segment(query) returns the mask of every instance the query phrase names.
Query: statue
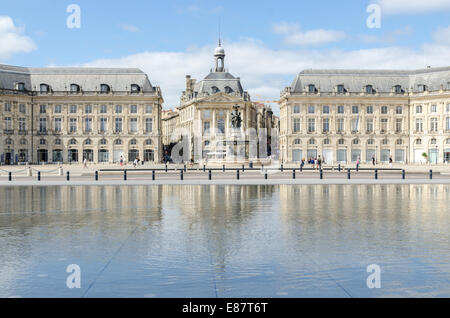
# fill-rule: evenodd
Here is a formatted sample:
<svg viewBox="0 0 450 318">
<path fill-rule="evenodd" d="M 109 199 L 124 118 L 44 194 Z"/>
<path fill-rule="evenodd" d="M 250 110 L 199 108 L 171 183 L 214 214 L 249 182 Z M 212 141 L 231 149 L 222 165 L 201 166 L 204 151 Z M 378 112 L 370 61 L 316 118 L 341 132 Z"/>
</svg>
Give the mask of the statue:
<svg viewBox="0 0 450 318">
<path fill-rule="evenodd" d="M 242 124 L 241 112 L 239 112 L 239 106 L 237 105 L 233 106 L 234 110 L 231 114 L 232 116 L 231 120 L 231 124 L 233 129 L 240 129 Z"/>
</svg>

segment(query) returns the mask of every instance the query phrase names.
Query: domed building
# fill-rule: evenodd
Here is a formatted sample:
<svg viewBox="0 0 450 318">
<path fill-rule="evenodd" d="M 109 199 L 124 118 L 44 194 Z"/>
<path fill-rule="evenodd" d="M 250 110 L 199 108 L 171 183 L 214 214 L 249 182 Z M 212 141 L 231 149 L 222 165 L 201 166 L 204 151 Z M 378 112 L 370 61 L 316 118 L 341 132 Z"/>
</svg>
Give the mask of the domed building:
<svg viewBox="0 0 450 318">
<path fill-rule="evenodd" d="M 190 156 L 184 154 L 183 160 L 199 162 L 214 161 L 225 161 L 242 162 L 258 157 L 257 153 L 251 153 L 248 137 L 249 128 L 254 128 L 256 133 L 262 127 L 258 127 L 258 122 L 268 122 L 258 118 L 262 113 L 267 116 L 272 114 L 271 110 L 264 112 L 260 112 L 255 104 L 251 102 L 250 95 L 243 88 L 239 77 L 236 77 L 229 73 L 225 67 L 225 51 L 220 42 L 214 53 L 215 68 L 200 82 L 186 75 L 186 89 L 182 94 L 180 102 L 178 124 L 176 133 L 189 147 Z"/>
</svg>

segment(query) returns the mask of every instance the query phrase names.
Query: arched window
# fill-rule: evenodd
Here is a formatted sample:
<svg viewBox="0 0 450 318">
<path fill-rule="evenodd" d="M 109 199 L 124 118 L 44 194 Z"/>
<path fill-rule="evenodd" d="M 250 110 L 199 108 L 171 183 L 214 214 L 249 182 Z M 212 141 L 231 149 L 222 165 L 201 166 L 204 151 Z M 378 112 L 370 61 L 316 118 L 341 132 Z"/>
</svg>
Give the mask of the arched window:
<svg viewBox="0 0 450 318">
<path fill-rule="evenodd" d="M 311 94 L 315 94 L 317 92 L 316 88 L 314 84 L 309 84 L 308 87 L 308 92 Z"/>
<path fill-rule="evenodd" d="M 342 138 L 338 140 L 338 144 L 340 145 L 344 145 L 345 144 L 345 140 Z"/>
<path fill-rule="evenodd" d="M 389 144 L 388 143 L 388 138 L 387 140 L 386 138 L 382 140 L 382 144 L 385 145 Z"/>
<path fill-rule="evenodd" d="M 41 144 L 39 145 L 46 145 L 46 140 L 44 139 L 40 139 L 39 143 Z"/>
<path fill-rule="evenodd" d="M 56 145 L 61 145 L 61 139 L 56 139 L 54 143 Z"/>
<path fill-rule="evenodd" d="M 352 143 L 354 144 L 352 145 L 358 145 L 359 143 L 359 139 L 354 139 Z"/>
<path fill-rule="evenodd" d="M 438 142 L 437 141 L 434 137 L 433 140 L 432 138 L 430 142 L 433 146 L 434 145 Z"/>
<path fill-rule="evenodd" d="M 92 144 L 92 140 L 90 139 L 86 139 L 84 142 L 85 145 L 91 145 Z"/>
<path fill-rule="evenodd" d="M 446 144 L 450 144 L 450 138 L 449 138 L 447 139 L 446 140 Z"/>
<path fill-rule="evenodd" d="M 315 145 L 316 143 L 315 138 L 314 140 L 313 138 L 309 140 L 308 144 L 311 145 Z"/>
<path fill-rule="evenodd" d="M 415 145 L 421 145 L 422 144 L 422 140 L 419 138 L 420 139 L 416 139 L 415 143 L 417 144 Z"/>
<path fill-rule="evenodd" d="M 116 139 L 114 143 L 116 145 L 122 145 L 122 140 L 120 139 Z"/>
<path fill-rule="evenodd" d="M 301 139 L 296 139 L 294 142 L 295 145 L 300 145 L 301 143 Z"/>
<path fill-rule="evenodd" d="M 131 87 L 131 93 L 139 93 L 141 90 L 140 86 L 136 84 L 132 84 Z"/>
<path fill-rule="evenodd" d="M 8 145 L 12 145 L 13 143 L 12 139 L 10 138 L 9 138 L 5 140 L 5 144 Z"/>
<path fill-rule="evenodd" d="M 110 92 L 110 86 L 106 84 L 101 84 L 100 87 L 100 93 L 105 94 L 111 93 Z"/>
<path fill-rule="evenodd" d="M 107 145 L 107 140 L 105 139 L 101 139 L 100 141 L 100 145 Z"/>
<path fill-rule="evenodd" d="M 232 94 L 234 92 L 232 88 L 228 86 L 226 87 L 225 88 L 225 92 L 228 94 Z"/>
<path fill-rule="evenodd" d="M 367 142 L 368 145 L 373 145 L 374 143 L 374 139 L 369 139 Z"/>
<path fill-rule="evenodd" d="M 130 145 L 136 145 L 137 144 L 137 140 L 136 139 L 132 139 L 130 142 Z"/>
<path fill-rule="evenodd" d="M 323 142 L 324 145 L 329 145 L 330 143 L 330 139 L 325 139 Z"/>
<path fill-rule="evenodd" d="M 152 140 L 150 139 L 148 139 L 145 141 L 145 145 L 152 145 Z"/>
<path fill-rule="evenodd" d="M 27 144 L 27 140 L 24 138 L 23 137 L 20 141 L 21 146 L 22 145 L 26 145 Z"/>
<path fill-rule="evenodd" d="M 45 84 L 40 84 L 40 93 L 47 94 L 45 93 L 49 93 L 50 89 L 49 85 Z"/>
<path fill-rule="evenodd" d="M 373 94 L 374 92 L 373 86 L 371 85 L 366 85 L 365 88 L 366 94 Z"/>
<path fill-rule="evenodd" d="M 25 84 L 26 83 L 20 82 L 16 84 L 16 89 L 19 91 L 25 91 Z"/>
<path fill-rule="evenodd" d="M 212 94 L 216 94 L 216 93 L 220 92 L 219 88 L 218 88 L 215 86 L 214 85 L 211 89 Z"/>
<path fill-rule="evenodd" d="M 400 94 L 403 93 L 403 90 L 401 85 L 398 85 L 394 86 L 394 91 L 396 94 Z"/>
<path fill-rule="evenodd" d="M 71 84 L 70 87 L 70 92 L 74 94 L 76 94 L 80 92 L 80 86 L 76 84 Z"/>
<path fill-rule="evenodd" d="M 76 145 L 77 143 L 76 139 L 71 139 L 69 142 L 70 145 Z"/>
<path fill-rule="evenodd" d="M 397 145 L 402 145 L 403 144 L 403 140 L 402 139 L 398 139 L 396 142 Z"/>
</svg>

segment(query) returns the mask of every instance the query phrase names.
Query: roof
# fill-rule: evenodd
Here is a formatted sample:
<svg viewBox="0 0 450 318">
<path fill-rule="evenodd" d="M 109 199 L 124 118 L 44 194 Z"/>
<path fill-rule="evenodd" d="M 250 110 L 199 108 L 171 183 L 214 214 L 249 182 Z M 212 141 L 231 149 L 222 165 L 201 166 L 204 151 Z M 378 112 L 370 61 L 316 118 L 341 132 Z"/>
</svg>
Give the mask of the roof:
<svg viewBox="0 0 450 318">
<path fill-rule="evenodd" d="M 212 72 L 206 76 L 204 80 L 197 82 L 194 87 L 194 91 L 198 93 L 204 93 L 213 94 L 219 92 L 232 93 L 243 94 L 244 92 L 239 78 L 235 78 L 234 76 L 227 72 Z M 214 86 L 218 90 L 212 91 Z M 231 89 L 232 91 L 228 90 Z"/>
<path fill-rule="evenodd" d="M 133 68 L 86 68 L 74 67 L 76 68 L 64 67 L 30 68 L 13 66 L 0 64 L 0 89 L 15 89 L 15 84 L 20 82 L 25 83 L 26 90 L 39 90 L 40 84 L 46 84 L 50 86 L 53 91 L 65 91 L 69 90 L 71 84 L 77 84 L 85 91 L 98 91 L 101 84 L 108 84 L 113 91 L 129 91 L 133 83 L 139 85 L 144 92 L 153 92 L 154 89 L 145 73 L 139 69 Z"/>
<path fill-rule="evenodd" d="M 395 85 L 399 85 L 406 90 L 412 89 L 417 92 L 419 85 L 425 85 L 431 90 L 439 90 L 443 84 L 446 85 L 450 82 L 450 67 L 441 67 L 439 68 L 431 68 L 416 70 L 354 70 L 338 69 L 332 70 L 328 69 L 320 70 L 315 70 L 311 69 L 302 71 L 295 79 L 291 86 L 291 91 L 295 93 L 302 93 L 308 85 L 313 84 L 322 92 L 333 92 L 337 85 L 343 85 L 349 92 L 360 92 L 367 85 L 372 85 L 379 93 L 389 93 Z"/>
</svg>

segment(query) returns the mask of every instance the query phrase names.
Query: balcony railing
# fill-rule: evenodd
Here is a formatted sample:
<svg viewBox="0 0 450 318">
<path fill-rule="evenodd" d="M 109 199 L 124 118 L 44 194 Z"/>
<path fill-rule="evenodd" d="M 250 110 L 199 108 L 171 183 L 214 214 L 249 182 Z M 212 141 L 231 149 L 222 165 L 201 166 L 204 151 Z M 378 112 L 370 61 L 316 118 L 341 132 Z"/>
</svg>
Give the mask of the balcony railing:
<svg viewBox="0 0 450 318">
<path fill-rule="evenodd" d="M 13 135 L 14 134 L 14 130 L 9 129 L 5 129 L 7 130 L 4 130 L 4 134 L 7 135 Z"/>
</svg>

